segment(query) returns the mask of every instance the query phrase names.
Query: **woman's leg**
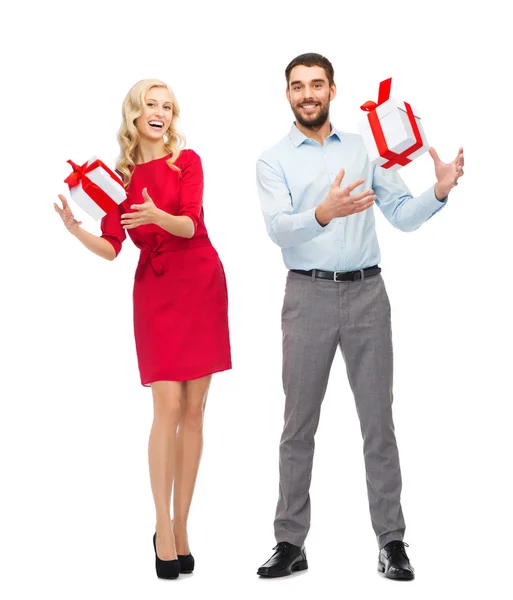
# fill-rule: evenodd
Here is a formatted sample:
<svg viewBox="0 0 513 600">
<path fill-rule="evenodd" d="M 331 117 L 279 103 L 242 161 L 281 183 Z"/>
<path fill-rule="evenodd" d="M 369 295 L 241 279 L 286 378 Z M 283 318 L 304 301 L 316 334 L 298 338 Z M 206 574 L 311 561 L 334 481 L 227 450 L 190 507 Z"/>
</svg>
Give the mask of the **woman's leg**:
<svg viewBox="0 0 513 600">
<path fill-rule="evenodd" d="M 151 487 L 154 499 L 156 512 L 157 554 L 161 560 L 171 560 L 176 559 L 176 551 L 170 516 L 170 504 L 174 473 L 176 441 L 176 433 L 181 413 L 181 397 L 185 390 L 185 382 L 164 381 L 152 382 L 154 417 L 149 439 L 148 452 Z"/>
<path fill-rule="evenodd" d="M 177 438 L 177 447 L 175 469 L 175 480 L 173 500 L 174 512 L 173 527 L 176 543 L 177 554 L 185 555 L 190 552 L 187 535 L 187 522 L 203 446 L 203 419 L 207 396 L 212 375 L 201 378 L 186 382 L 186 392 L 182 402 L 182 413 Z"/>
</svg>

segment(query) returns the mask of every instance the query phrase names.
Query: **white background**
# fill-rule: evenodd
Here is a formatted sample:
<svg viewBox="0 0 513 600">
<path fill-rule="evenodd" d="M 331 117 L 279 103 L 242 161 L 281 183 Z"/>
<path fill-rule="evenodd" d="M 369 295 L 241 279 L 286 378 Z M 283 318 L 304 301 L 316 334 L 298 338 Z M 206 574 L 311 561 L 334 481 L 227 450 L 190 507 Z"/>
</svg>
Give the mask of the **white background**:
<svg viewBox="0 0 513 600">
<path fill-rule="evenodd" d="M 1 597 L 10 599 L 38 597 L 67 598 L 203 598 L 213 594 L 231 598 L 333 597 L 358 598 L 507 597 L 511 584 L 506 577 L 511 555 L 511 294 L 511 229 L 509 69 L 504 56 L 511 50 L 509 26 L 497 2 L 369 2 L 340 2 L 24 2 L 2 15 L 2 145 L 1 324 L 2 366 L 0 451 L 2 492 L 0 497 Z M 393 229 L 376 208 L 384 278 L 392 304 L 395 362 L 395 420 L 404 482 L 403 501 L 410 555 L 418 576 L 412 584 L 391 582 L 376 575 L 377 548 L 369 519 L 359 425 L 340 353 L 335 360 L 318 430 L 312 489 L 312 526 L 306 545 L 311 568 L 305 573 L 280 580 L 258 580 L 255 570 L 271 555 L 274 542 L 272 524 L 278 489 L 278 447 L 283 415 L 280 313 L 286 273 L 279 248 L 267 237 L 254 183 L 256 157 L 287 134 L 293 117 L 285 98 L 284 68 L 295 55 L 312 51 L 326 55 L 334 64 L 338 93 L 330 114 L 337 128 L 355 132 L 362 102 L 376 99 L 380 80 L 393 76 L 393 95 L 419 107 L 427 137 L 445 161 L 453 160 L 461 144 L 465 150 L 465 175 L 443 211 L 410 235 Z M 204 452 L 190 519 L 190 544 L 198 565 L 194 574 L 169 583 L 155 578 L 152 542 L 154 515 L 147 468 L 147 439 L 152 417 L 151 391 L 140 386 L 133 339 L 131 294 L 137 251 L 128 238 L 118 259 L 111 263 L 89 253 L 65 229 L 51 204 L 66 190 L 67 158 L 82 163 L 94 154 L 113 164 L 118 152 L 116 137 L 124 95 L 136 81 L 152 76 L 168 82 L 178 97 L 187 144 L 201 155 L 205 172 L 204 219 L 224 264 L 229 288 L 233 370 L 214 376 L 206 414 Z M 415 195 L 435 182 L 432 160 L 427 153 L 400 172 Z M 86 229 L 98 234 L 100 226 L 77 209 Z"/>
</svg>

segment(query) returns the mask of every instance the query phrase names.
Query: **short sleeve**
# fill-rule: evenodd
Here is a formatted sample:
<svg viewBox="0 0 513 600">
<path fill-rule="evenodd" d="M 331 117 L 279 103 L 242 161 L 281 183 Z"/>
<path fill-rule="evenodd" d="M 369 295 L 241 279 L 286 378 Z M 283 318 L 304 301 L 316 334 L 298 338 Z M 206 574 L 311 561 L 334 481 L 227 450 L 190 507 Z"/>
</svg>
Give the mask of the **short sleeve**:
<svg viewBox="0 0 513 600">
<path fill-rule="evenodd" d="M 188 216 L 193 221 L 195 233 L 197 231 L 202 208 L 202 200 L 204 183 L 202 166 L 200 156 L 192 150 L 184 151 L 184 162 L 181 166 L 180 191 L 179 195 L 180 199 L 180 206 L 178 216 Z"/>
<path fill-rule="evenodd" d="M 102 218 L 101 223 L 102 238 L 110 242 L 114 248 L 117 257 L 121 249 L 123 241 L 126 239 L 126 231 L 121 224 L 121 210 L 119 204 L 116 208 L 111 210 Z"/>
</svg>

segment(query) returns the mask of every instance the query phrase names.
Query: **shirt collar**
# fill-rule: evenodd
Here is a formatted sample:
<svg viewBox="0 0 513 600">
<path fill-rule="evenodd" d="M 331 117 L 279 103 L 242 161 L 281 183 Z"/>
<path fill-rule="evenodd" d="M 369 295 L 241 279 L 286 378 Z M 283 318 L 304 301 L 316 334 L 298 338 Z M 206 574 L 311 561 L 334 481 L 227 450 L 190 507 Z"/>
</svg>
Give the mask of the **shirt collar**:
<svg viewBox="0 0 513 600">
<path fill-rule="evenodd" d="M 295 123 L 293 123 L 290 130 L 289 135 L 290 138 L 295 147 L 300 146 L 304 142 L 311 139 L 302 133 L 297 127 Z M 331 123 L 331 132 L 326 139 L 335 136 L 341 141 L 342 137 L 342 133 L 338 130 Z"/>
</svg>

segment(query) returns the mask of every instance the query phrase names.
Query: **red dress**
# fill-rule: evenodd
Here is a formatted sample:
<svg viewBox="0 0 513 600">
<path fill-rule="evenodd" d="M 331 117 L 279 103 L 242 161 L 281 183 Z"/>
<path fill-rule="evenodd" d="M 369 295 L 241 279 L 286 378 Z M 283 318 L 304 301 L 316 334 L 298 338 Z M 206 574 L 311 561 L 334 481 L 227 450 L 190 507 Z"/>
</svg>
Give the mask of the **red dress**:
<svg viewBox="0 0 513 600">
<path fill-rule="evenodd" d="M 134 334 L 141 382 L 144 387 L 157 380 L 184 381 L 199 378 L 215 372 L 231 369 L 231 358 L 228 319 L 228 301 L 226 281 L 222 263 L 207 234 L 202 205 L 203 175 L 200 157 L 192 150 L 182 150 L 175 164 L 181 171 L 172 170 L 166 163 L 170 155 L 135 166 L 130 184 L 127 189 L 127 199 L 114 210 L 105 215 L 101 221 L 102 237 L 111 243 L 118 255 L 127 232 L 141 252 L 135 275 L 133 295 Z M 121 213 L 133 212 L 129 206 L 145 202 L 141 192 L 145 187 L 157 207 L 175 216 L 188 215 L 195 225 L 195 235 L 190 239 L 176 236 L 153 224 L 144 225 L 126 231 L 120 223 Z"/>
</svg>

